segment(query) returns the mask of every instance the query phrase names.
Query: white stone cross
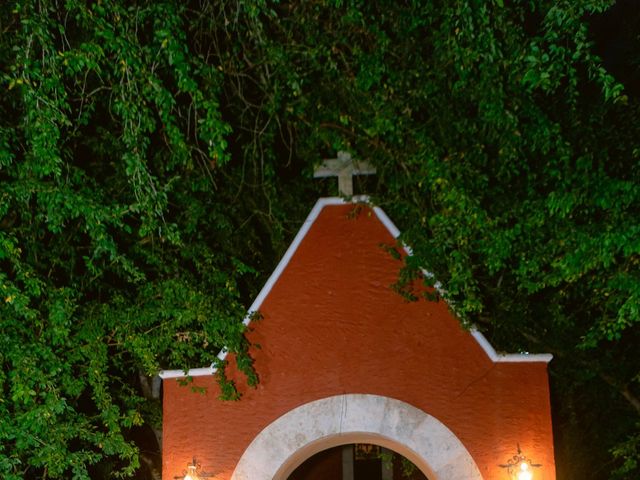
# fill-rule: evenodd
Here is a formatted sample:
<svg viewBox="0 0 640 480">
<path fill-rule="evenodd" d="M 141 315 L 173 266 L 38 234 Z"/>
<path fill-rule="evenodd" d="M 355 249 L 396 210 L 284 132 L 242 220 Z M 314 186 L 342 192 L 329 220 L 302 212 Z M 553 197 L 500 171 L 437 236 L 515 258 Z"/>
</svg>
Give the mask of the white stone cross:
<svg viewBox="0 0 640 480">
<path fill-rule="evenodd" d="M 348 152 L 339 151 L 336 159 L 325 159 L 320 166 L 315 169 L 314 174 L 314 178 L 338 177 L 338 187 L 340 195 L 349 196 L 353 196 L 353 175 L 368 175 L 376 173 L 376 169 L 366 162 L 354 160 Z"/>
</svg>

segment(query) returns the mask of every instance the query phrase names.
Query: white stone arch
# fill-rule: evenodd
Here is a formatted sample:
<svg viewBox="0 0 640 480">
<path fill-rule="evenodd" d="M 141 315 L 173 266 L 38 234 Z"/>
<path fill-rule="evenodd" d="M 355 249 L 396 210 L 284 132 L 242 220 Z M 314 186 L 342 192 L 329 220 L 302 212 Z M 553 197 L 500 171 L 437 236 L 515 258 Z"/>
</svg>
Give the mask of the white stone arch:
<svg viewBox="0 0 640 480">
<path fill-rule="evenodd" d="M 330 397 L 308 403 L 289 411 L 263 429 L 246 449 L 236 467 L 231 480 L 285 480 L 306 459 L 323 450 L 336 446 L 352 443 L 374 443 L 398 452 L 410 460 L 432 480 L 482 480 L 482 476 L 472 457 L 458 438 L 443 424 L 435 418 L 402 401 L 382 396 L 363 394 L 349 394 Z"/>
</svg>

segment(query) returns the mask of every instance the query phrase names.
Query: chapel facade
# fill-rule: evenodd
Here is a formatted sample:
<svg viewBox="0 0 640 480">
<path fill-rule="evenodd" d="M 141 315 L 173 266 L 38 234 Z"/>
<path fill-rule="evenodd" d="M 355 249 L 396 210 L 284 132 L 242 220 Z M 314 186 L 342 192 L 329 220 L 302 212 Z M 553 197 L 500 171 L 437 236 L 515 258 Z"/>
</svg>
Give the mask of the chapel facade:
<svg viewBox="0 0 640 480">
<path fill-rule="evenodd" d="M 322 452 L 334 451 L 334 471 L 328 479 L 359 480 L 346 470 L 345 451 L 365 444 L 396 452 L 410 460 L 428 480 L 507 480 L 518 477 L 518 466 L 505 467 L 518 453 L 527 458 L 532 480 L 556 480 L 547 367 L 551 355 L 498 354 L 480 332 L 464 330 L 444 300 L 408 302 L 392 289 L 402 263 L 388 251 L 395 248 L 405 255 L 397 242 L 398 230 L 381 209 L 362 202 L 331 198 L 319 200 L 249 312 L 259 311 L 261 319 L 249 325 L 247 337 L 255 347 L 251 352 L 260 381 L 256 388 L 247 387 L 230 354 L 227 375 L 236 382 L 243 398 L 234 402 L 221 401 L 213 368 L 189 370 L 195 386 L 207 388 L 202 394 L 179 384 L 183 371 L 163 371 L 163 480 L 183 478 L 192 471 L 203 477 L 220 480 L 314 480 L 312 472 L 300 478 L 301 465 Z M 188 468 L 195 458 L 198 467 Z"/>
</svg>

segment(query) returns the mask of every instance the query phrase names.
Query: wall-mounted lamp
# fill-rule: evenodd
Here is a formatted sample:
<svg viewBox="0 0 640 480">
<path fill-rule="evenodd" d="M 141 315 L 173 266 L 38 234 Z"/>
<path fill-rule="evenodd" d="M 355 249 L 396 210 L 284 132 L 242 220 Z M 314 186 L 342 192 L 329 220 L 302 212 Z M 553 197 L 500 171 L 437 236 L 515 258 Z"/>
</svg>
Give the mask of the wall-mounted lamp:
<svg viewBox="0 0 640 480">
<path fill-rule="evenodd" d="M 498 465 L 503 468 L 506 468 L 512 479 L 517 480 L 532 480 L 533 478 L 532 468 L 537 468 L 541 466 L 541 464 L 535 464 L 528 458 L 522 454 L 519 444 L 517 446 L 517 453 L 505 464 Z"/>
<path fill-rule="evenodd" d="M 187 472 L 185 476 L 184 475 L 183 480 L 198 480 L 197 467 L 195 464 L 195 458 L 193 464 L 189 464 L 187 468 Z"/>
<path fill-rule="evenodd" d="M 201 472 L 200 469 L 200 465 L 194 457 L 192 462 L 187 465 L 187 469 L 185 470 L 183 475 L 174 477 L 175 480 L 202 480 L 207 479 L 211 477 L 211 473 Z"/>
</svg>

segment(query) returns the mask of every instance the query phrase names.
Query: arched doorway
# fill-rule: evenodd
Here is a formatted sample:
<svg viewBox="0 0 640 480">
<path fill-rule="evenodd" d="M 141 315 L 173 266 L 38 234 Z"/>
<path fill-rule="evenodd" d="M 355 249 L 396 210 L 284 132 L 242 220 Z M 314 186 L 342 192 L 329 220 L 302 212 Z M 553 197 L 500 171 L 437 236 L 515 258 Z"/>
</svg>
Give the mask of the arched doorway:
<svg viewBox="0 0 640 480">
<path fill-rule="evenodd" d="M 366 444 L 360 443 L 339 446 L 324 450 L 314 455 L 306 460 L 294 470 L 287 480 L 429 480 L 410 460 L 397 453 L 374 444 Z"/>
<path fill-rule="evenodd" d="M 353 443 L 369 443 L 382 446 L 399 453 L 411 461 L 431 480 L 483 480 L 481 475 L 472 457 L 457 437 L 440 421 L 420 410 L 402 401 L 382 396 L 361 394 L 348 394 L 335 396 L 311 402 L 293 409 L 270 424 L 259 433 L 245 451 L 235 469 L 231 480 L 286 480 L 293 471 L 308 458 L 331 447 Z"/>
</svg>

